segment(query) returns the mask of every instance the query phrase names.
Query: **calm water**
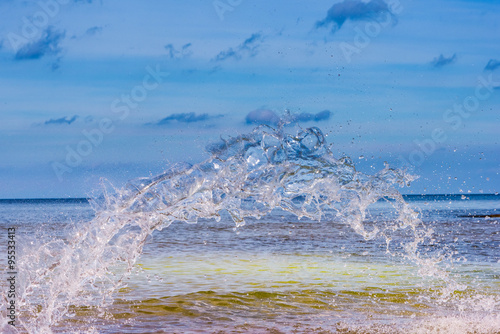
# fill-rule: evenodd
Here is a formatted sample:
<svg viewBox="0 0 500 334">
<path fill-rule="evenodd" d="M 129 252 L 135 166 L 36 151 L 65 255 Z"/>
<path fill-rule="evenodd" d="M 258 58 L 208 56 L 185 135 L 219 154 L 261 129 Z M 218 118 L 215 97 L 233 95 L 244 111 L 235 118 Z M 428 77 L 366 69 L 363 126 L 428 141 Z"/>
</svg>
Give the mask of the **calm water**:
<svg viewBox="0 0 500 334">
<path fill-rule="evenodd" d="M 245 225 L 237 228 L 229 215 L 223 213 L 220 221 L 201 219 L 195 224 L 177 222 L 150 234 L 130 274 L 119 288 L 103 298 L 102 290 L 87 288 L 88 305 L 69 305 L 69 312 L 57 321 L 45 321 L 54 333 L 86 332 L 105 333 L 423 333 L 500 333 L 500 218 L 476 217 L 462 217 L 500 214 L 500 195 L 405 196 L 406 201 L 418 213 L 429 236 L 418 248 L 420 264 L 402 255 L 408 236 L 406 229 L 395 231 L 388 246 L 387 236 L 382 234 L 368 241 L 345 222 L 326 217 L 318 221 L 305 218 L 299 220 L 295 215 L 276 209 L 261 219 L 247 219 Z M 68 242 L 68 237 L 95 218 L 95 212 L 86 200 L 0 200 L 0 221 L 2 228 L 2 268 L 5 268 L 6 227 L 15 227 L 20 260 L 33 259 L 33 250 L 40 250 L 44 243 Z M 381 200 L 368 207 L 368 228 L 382 225 L 394 218 L 392 202 Z M 41 300 L 50 300 L 50 283 L 42 295 L 34 296 L 19 286 L 22 306 L 45 305 Z M 46 330 L 30 323 L 37 312 L 18 312 L 17 330 L 42 333 Z M 119 277 L 124 268 L 118 265 L 108 269 Z M 87 286 L 106 284 L 98 280 L 86 282 Z M 95 299 L 107 298 L 106 303 L 95 305 Z M 29 280 L 20 274 L 21 286 Z M 3 324 L 5 333 L 13 329 Z M 2 292 L 7 289 L 2 278 Z M 432 272 L 437 268 L 443 272 L 437 274 Z M 98 256 L 86 253 L 78 256 Z M 74 271 L 75 279 L 81 273 Z"/>
</svg>

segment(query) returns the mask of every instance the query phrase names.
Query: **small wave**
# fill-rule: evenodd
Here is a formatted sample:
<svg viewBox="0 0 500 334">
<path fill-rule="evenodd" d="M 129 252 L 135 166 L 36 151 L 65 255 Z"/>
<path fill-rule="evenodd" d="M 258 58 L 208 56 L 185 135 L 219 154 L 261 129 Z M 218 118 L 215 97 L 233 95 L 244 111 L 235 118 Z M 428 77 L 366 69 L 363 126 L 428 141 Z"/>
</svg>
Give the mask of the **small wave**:
<svg viewBox="0 0 500 334">
<path fill-rule="evenodd" d="M 420 266 L 420 274 L 447 282 L 441 293 L 447 295 L 460 288 L 438 264 L 447 259 L 447 255 L 427 256 L 421 250 L 423 242 L 431 238 L 432 231 L 423 225 L 417 212 L 413 211 L 396 188 L 406 186 L 416 177 L 387 165 L 375 175 L 368 175 L 357 171 L 350 157 L 335 158 L 326 143 L 324 135 L 319 128 L 313 127 L 293 132 L 282 123 L 277 129 L 267 126 L 259 126 L 250 133 L 224 139 L 206 147 L 212 157 L 196 165 L 180 164 L 157 176 L 134 180 L 120 190 L 108 184 L 104 189 L 102 196 L 91 201 L 96 213 L 92 221 L 75 227 L 67 239 L 42 238 L 23 248 L 20 279 L 21 326 L 30 333 L 48 333 L 63 320 L 74 317 L 74 309 L 90 308 L 105 316 L 106 307 L 115 303 L 114 295 L 125 283 L 152 232 L 165 228 L 175 221 L 195 223 L 201 218 L 219 221 L 222 213 L 228 213 L 237 227 L 243 226 L 247 217 L 260 219 L 277 209 L 287 211 L 298 217 L 316 220 L 329 220 L 334 224 L 346 224 L 367 240 L 379 237 L 386 241 L 388 254 L 402 257 Z M 394 209 L 394 217 L 379 220 L 375 225 L 369 218 L 369 206 L 382 199 L 387 200 Z M 404 235 L 403 241 L 395 243 L 397 233 Z"/>
</svg>

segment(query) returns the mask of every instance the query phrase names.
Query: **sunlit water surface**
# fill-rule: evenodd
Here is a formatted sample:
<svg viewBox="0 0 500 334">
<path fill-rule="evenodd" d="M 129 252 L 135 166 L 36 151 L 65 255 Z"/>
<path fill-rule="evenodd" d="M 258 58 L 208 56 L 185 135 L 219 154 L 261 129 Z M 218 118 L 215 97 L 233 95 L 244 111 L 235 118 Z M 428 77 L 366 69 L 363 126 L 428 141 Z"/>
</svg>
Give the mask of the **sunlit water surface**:
<svg viewBox="0 0 500 334">
<path fill-rule="evenodd" d="M 453 278 L 464 286 L 441 301 L 444 282 L 420 275 L 419 267 L 387 253 L 385 240 L 378 238 L 367 241 L 347 225 L 329 221 L 299 220 L 287 213 L 277 211 L 262 220 L 247 220 L 246 225 L 235 229 L 234 222 L 227 216 L 220 221 L 204 220 L 195 224 L 175 223 L 163 230 L 154 232 L 148 239 L 143 252 L 126 283 L 114 296 L 114 301 L 103 310 L 81 307 L 72 309 L 73 315 L 55 326 L 53 332 L 83 331 L 81 324 L 91 323 L 87 330 L 102 333 L 213 333 L 281 333 L 377 332 L 384 333 L 496 333 L 500 331 L 500 219 L 458 217 L 470 214 L 488 214 L 500 212 L 500 196 L 439 197 L 429 196 L 418 198 L 409 196 L 405 199 L 419 211 L 425 223 L 433 228 L 437 251 L 445 250 L 453 255 L 453 260 L 445 263 Z M 29 240 L 36 234 L 64 238 L 69 222 L 86 222 L 95 215 L 88 203 L 71 201 L 4 202 L 0 206 L 3 227 L 16 226 L 18 242 Z M 391 211 L 390 205 L 380 202 L 373 205 L 373 211 L 383 216 L 385 210 Z"/>
<path fill-rule="evenodd" d="M 0 329 L 6 333 L 344 333 L 500 333 L 500 218 L 500 195 L 436 196 L 401 196 L 397 189 L 409 185 L 414 176 L 388 166 L 373 175 L 359 173 L 349 157 L 333 157 L 319 128 L 309 128 L 290 135 L 284 128 L 259 127 L 249 134 L 223 140 L 207 147 L 212 158 L 195 165 L 178 165 L 157 176 L 132 181 L 120 190 L 108 185 L 95 200 L 0 200 L 0 222 L 3 229 L 16 227 L 16 294 L 17 315 L 16 328 L 7 324 L 6 303 L 2 303 Z M 2 279 L 2 299 L 6 301 L 6 280 Z M 6 277 L 6 256 L 1 256 L 2 271 Z M 7 232 L 0 236 L 3 245 L 7 244 Z"/>
</svg>

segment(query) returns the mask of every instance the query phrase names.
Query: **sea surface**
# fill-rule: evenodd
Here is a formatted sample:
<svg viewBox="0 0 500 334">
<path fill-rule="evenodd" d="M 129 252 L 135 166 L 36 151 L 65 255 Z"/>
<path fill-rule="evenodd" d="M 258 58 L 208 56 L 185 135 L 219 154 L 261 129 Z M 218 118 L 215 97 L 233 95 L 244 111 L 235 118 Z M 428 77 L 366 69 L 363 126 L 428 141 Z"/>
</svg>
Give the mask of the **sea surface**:
<svg viewBox="0 0 500 334">
<path fill-rule="evenodd" d="M 291 127 L 272 128 L 261 125 L 251 133 L 224 139 L 206 147 L 212 157 L 195 165 L 182 164 L 171 167 L 162 174 L 131 181 L 120 189 L 104 181 L 102 190 L 93 199 L 0 200 L 1 250 L 0 333 L 394 333 L 500 333 L 500 196 L 496 194 L 474 194 L 402 196 L 399 189 L 410 186 L 415 177 L 406 171 L 388 166 L 370 176 L 359 172 L 349 157 L 333 157 L 319 128 L 311 128 L 291 133 Z M 15 251 L 15 258 L 8 261 L 8 251 Z"/>
<path fill-rule="evenodd" d="M 403 197 L 420 215 L 424 224 L 433 229 L 433 243 L 431 252 L 447 258 L 439 266 L 450 275 L 445 280 L 425 275 L 425 267 L 388 253 L 385 238 L 366 240 L 348 225 L 329 220 L 298 219 L 289 213 L 277 210 L 262 219 L 248 219 L 245 225 L 237 228 L 231 218 L 224 215 L 219 222 L 206 219 L 194 224 L 179 222 L 149 236 L 126 284 L 113 294 L 111 302 L 103 309 L 81 306 L 71 309 L 72 314 L 51 325 L 53 333 L 87 332 L 108 333 L 494 333 L 500 332 L 500 218 L 468 217 L 500 214 L 500 195 L 494 195 L 412 195 Z M 0 200 L 0 217 L 3 246 L 7 228 L 15 226 L 17 243 L 24 253 L 37 236 L 51 240 L 64 239 L 72 228 L 93 219 L 96 215 L 86 199 L 59 200 Z M 391 204 L 382 200 L 374 204 L 372 210 L 379 217 L 391 214 Z M 21 325 L 23 313 L 18 314 L 18 332 L 26 332 Z M 459 285 L 446 290 L 450 280 Z"/>
</svg>

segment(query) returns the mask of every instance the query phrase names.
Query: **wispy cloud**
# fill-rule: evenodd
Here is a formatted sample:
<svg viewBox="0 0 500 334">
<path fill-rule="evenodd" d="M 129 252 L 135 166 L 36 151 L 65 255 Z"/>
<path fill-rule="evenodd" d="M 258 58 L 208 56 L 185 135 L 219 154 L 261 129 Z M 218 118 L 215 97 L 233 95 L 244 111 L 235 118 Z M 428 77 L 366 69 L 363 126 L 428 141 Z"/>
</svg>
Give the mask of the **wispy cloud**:
<svg viewBox="0 0 500 334">
<path fill-rule="evenodd" d="M 490 59 L 486 66 L 485 66 L 484 70 L 487 71 L 492 71 L 499 67 L 500 67 L 500 61 L 495 59 Z"/>
<path fill-rule="evenodd" d="M 276 125 L 280 122 L 280 117 L 273 111 L 266 109 L 258 109 L 252 111 L 248 113 L 245 119 L 246 123 L 249 124 L 259 124 Z"/>
<path fill-rule="evenodd" d="M 323 121 L 330 119 L 332 112 L 328 110 L 324 110 L 315 114 L 307 113 L 301 113 L 297 115 L 292 115 L 292 117 L 295 121 L 299 122 L 303 122 L 316 121 L 316 122 Z"/>
<path fill-rule="evenodd" d="M 52 71 L 55 71 L 60 68 L 61 62 L 62 57 L 58 57 L 52 64 L 51 67 Z"/>
<path fill-rule="evenodd" d="M 79 118 L 79 116 L 77 115 L 72 116 L 74 117 L 68 118 L 68 116 L 67 116 L 57 119 L 51 119 L 44 122 L 43 125 L 61 125 L 65 124 L 69 125 L 71 124 Z"/>
<path fill-rule="evenodd" d="M 216 61 L 223 61 L 232 58 L 239 60 L 243 58 L 244 56 L 253 57 L 257 55 L 259 46 L 261 45 L 264 39 L 261 33 L 254 33 L 242 43 L 235 48 L 230 48 L 226 50 L 220 52 L 214 59 Z"/>
<path fill-rule="evenodd" d="M 277 125 L 281 119 L 274 111 L 266 109 L 258 109 L 252 111 L 248 113 L 245 119 L 247 124 L 258 124 Z M 315 114 L 309 113 L 292 114 L 287 118 L 293 122 L 306 122 L 313 121 L 317 122 L 329 120 L 333 113 L 329 110 L 325 110 Z"/>
<path fill-rule="evenodd" d="M 377 20 L 382 18 L 384 14 L 388 14 L 394 16 L 388 4 L 382 0 L 373 0 L 366 2 L 359 0 L 343 0 L 345 1 L 333 5 L 328 11 L 326 17 L 322 20 L 317 22 L 315 26 L 317 28 L 327 27 L 332 25 L 332 33 L 333 33 L 340 29 L 347 20 L 355 21 L 372 20 Z"/>
<path fill-rule="evenodd" d="M 20 60 L 39 59 L 47 55 L 58 55 L 61 51 L 60 43 L 65 36 L 65 31 L 57 31 L 49 26 L 43 33 L 40 39 L 24 45 L 19 49 L 15 55 L 15 60 Z"/>
<path fill-rule="evenodd" d="M 178 59 L 185 58 L 191 55 L 192 53 L 191 49 L 189 48 L 193 45 L 191 43 L 187 43 L 182 46 L 180 50 L 176 49 L 173 44 L 169 44 L 165 45 L 165 49 L 167 50 L 169 58 L 172 59 Z"/>
<path fill-rule="evenodd" d="M 435 57 L 431 63 L 434 67 L 439 68 L 444 66 L 449 65 L 453 63 L 457 60 L 457 58 L 456 54 L 454 54 L 450 57 L 446 57 L 442 55 L 441 53 L 439 57 Z"/>
<path fill-rule="evenodd" d="M 223 117 L 223 115 L 210 115 L 206 113 L 201 114 L 197 114 L 193 112 L 189 113 L 180 113 L 172 114 L 156 122 L 150 123 L 145 124 L 148 125 L 166 125 L 178 122 L 183 123 L 189 123 L 202 122 Z"/>
<path fill-rule="evenodd" d="M 93 0 L 74 0 L 75 3 L 84 2 L 89 3 L 93 3 Z M 103 2 L 104 1 L 100 0 L 101 5 Z"/>
<path fill-rule="evenodd" d="M 103 28 L 104 27 L 98 26 L 93 26 L 95 27 L 88 28 L 85 33 L 85 35 L 89 36 L 93 36 L 102 32 Z"/>
</svg>

